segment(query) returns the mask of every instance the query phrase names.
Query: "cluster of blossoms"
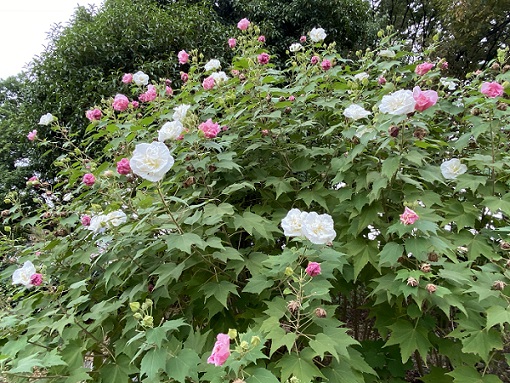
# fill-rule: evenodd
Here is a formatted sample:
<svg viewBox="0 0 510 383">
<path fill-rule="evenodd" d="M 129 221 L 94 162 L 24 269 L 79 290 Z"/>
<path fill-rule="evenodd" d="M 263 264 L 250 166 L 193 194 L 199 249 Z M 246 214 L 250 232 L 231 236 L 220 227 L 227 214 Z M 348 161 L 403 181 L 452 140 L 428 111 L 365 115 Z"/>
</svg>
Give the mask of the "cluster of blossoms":
<svg viewBox="0 0 510 383">
<path fill-rule="evenodd" d="M 304 237 L 314 244 L 331 244 L 336 236 L 333 219 L 329 214 L 319 214 L 315 212 L 303 212 L 296 208 L 292 208 L 287 214 L 285 218 L 281 221 L 281 225 L 284 231 L 284 235 L 290 237 Z"/>
<path fill-rule="evenodd" d="M 82 216 L 81 219 L 82 224 L 89 230 L 96 234 L 104 232 L 107 228 L 116 227 L 121 225 L 127 221 L 127 217 L 125 213 L 121 210 L 116 210 L 106 214 L 101 214 L 91 217 L 87 215 Z"/>
<path fill-rule="evenodd" d="M 379 106 L 379 110 L 384 113 L 387 113 L 393 115 L 402 115 L 412 113 L 416 111 L 421 112 L 436 104 L 438 97 L 437 92 L 432 90 L 422 91 L 417 85 L 412 91 L 408 90 L 399 90 L 388 95 L 383 96 L 382 100 Z"/>
<path fill-rule="evenodd" d="M 26 261 L 21 268 L 16 269 L 12 276 L 12 284 L 20 284 L 28 288 L 34 286 L 40 286 L 43 280 L 42 274 L 36 272 L 36 268 L 30 261 Z"/>
</svg>

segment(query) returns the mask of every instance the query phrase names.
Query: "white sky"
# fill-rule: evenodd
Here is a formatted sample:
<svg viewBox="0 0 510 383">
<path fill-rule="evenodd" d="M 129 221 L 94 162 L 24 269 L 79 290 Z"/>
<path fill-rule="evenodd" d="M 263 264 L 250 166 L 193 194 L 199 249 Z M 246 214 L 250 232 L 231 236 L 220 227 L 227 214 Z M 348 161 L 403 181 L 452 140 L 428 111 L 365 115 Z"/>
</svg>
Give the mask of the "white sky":
<svg viewBox="0 0 510 383">
<path fill-rule="evenodd" d="M 18 74 L 33 57 L 41 53 L 47 43 L 46 35 L 53 24 L 58 23 L 67 24 L 78 5 L 84 5 L 93 4 L 99 7 L 104 0 L 0 0 L 0 25 L 2 32 L 2 40 L 0 54 L 0 78 L 5 78 Z"/>
</svg>

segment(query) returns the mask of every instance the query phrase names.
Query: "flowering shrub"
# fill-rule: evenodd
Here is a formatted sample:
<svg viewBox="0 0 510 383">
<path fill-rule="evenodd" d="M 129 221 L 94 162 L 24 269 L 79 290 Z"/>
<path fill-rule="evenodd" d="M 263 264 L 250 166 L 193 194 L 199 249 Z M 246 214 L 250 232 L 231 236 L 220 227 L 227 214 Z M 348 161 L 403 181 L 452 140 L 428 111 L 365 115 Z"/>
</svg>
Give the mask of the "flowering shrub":
<svg viewBox="0 0 510 383">
<path fill-rule="evenodd" d="M 401 382 L 412 369 L 425 382 L 501 382 L 510 316 L 508 308 L 510 183 L 509 158 L 508 72 L 469 74 L 467 82 L 445 77 L 432 51 L 424 52 L 428 70 L 414 70 L 423 61 L 406 52 L 388 36 L 382 36 L 379 51 L 358 52 L 355 61 L 338 56 L 333 46 L 319 47 L 325 31 L 316 30 L 290 47 L 289 69 L 277 70 L 271 63 L 259 64 L 264 49 L 258 27 L 241 19 L 229 74 L 205 88 L 202 82 L 221 67 L 215 58 L 202 60 L 199 53 L 181 51 L 175 61 L 186 62 L 186 81 L 172 94 L 166 94 L 166 83 L 151 82 L 156 98 L 144 102 L 119 94 L 100 105 L 101 119 L 92 121 L 83 142 L 74 142 L 53 116 L 36 136 L 42 142 L 48 129 L 61 133 L 68 153 L 53 164 L 61 170 L 53 185 L 39 180 L 40 187 L 26 190 L 42 203 L 39 211 L 24 216 L 15 193 L 11 193 L 12 208 L 4 223 L 37 232 L 26 245 L 13 247 L 2 279 L 32 283 L 31 289 L 11 284 L 10 304 L 0 318 L 2 371 L 11 380 L 31 381 L 37 373 L 49 381 L 148 382 Z M 148 89 L 143 76 L 138 75 L 131 94 L 140 95 Z M 18 279 L 20 265 L 30 261 L 34 266 Z M 102 155 L 90 158 L 87 149 L 103 147 Z M 497 83 L 490 92 L 481 92 L 483 82 Z M 37 268 L 45 278 L 27 281 Z"/>
</svg>

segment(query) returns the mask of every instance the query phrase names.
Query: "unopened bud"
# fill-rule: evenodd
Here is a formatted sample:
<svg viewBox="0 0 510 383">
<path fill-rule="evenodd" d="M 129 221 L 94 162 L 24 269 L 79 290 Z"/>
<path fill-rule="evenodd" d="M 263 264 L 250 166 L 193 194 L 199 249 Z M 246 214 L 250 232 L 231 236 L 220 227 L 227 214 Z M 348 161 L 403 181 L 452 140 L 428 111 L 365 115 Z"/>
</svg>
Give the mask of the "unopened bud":
<svg viewBox="0 0 510 383">
<path fill-rule="evenodd" d="M 132 312 L 137 312 L 140 308 L 140 303 L 138 302 L 130 302 L 129 305 Z"/>
<path fill-rule="evenodd" d="M 4 203 L 7 204 L 13 203 L 12 202 L 10 199 L 6 198 L 5 200 L 4 198 Z"/>
<path fill-rule="evenodd" d="M 141 320 L 143 318 L 142 314 L 137 312 L 138 313 L 136 313 L 132 316 L 137 320 Z"/>
<path fill-rule="evenodd" d="M 300 305 L 299 301 L 293 300 L 291 300 L 287 305 L 288 310 L 292 313 L 294 314 L 295 313 L 298 311 L 301 305 Z"/>
<path fill-rule="evenodd" d="M 379 38 L 383 37 L 384 33 L 384 32 L 383 30 L 379 30 L 377 33 L 378 38 Z"/>
<path fill-rule="evenodd" d="M 110 178 L 114 176 L 114 172 L 110 170 L 107 170 L 103 172 L 103 176 L 107 178 Z"/>
<path fill-rule="evenodd" d="M 494 282 L 492 286 L 494 290 L 503 290 L 506 286 L 508 284 L 503 281 L 498 280 Z"/>
<path fill-rule="evenodd" d="M 255 347 L 256 346 L 258 346 L 261 342 L 261 340 L 259 336 L 252 336 L 251 340 L 250 341 L 251 345 Z"/>
<path fill-rule="evenodd" d="M 242 350 L 247 350 L 249 349 L 249 345 L 247 341 L 241 341 L 240 346 Z"/>
<path fill-rule="evenodd" d="M 427 263 L 423 263 L 420 267 L 420 270 L 425 273 L 429 273 L 431 270 L 431 265 Z"/>
<path fill-rule="evenodd" d="M 437 262 L 439 258 L 437 253 L 433 252 L 429 253 L 428 254 L 428 260 L 431 262 Z"/>
<path fill-rule="evenodd" d="M 407 285 L 413 287 L 419 286 L 417 285 L 419 284 L 418 280 L 413 277 L 409 277 L 407 280 Z"/>
<path fill-rule="evenodd" d="M 500 65 L 499 64 L 495 62 L 495 63 L 492 64 L 491 69 L 494 70 L 498 70 L 500 69 Z"/>
<path fill-rule="evenodd" d="M 237 333 L 238 334 L 236 329 L 230 329 L 229 328 L 228 333 L 229 338 L 233 340 L 234 339 L 237 337 Z"/>
<path fill-rule="evenodd" d="M 1 216 L 4 217 L 8 217 L 10 215 L 10 211 L 8 210 L 4 210 L 1 212 Z"/>
<path fill-rule="evenodd" d="M 319 318 L 325 318 L 327 315 L 327 311 L 326 313 L 325 309 L 321 308 L 316 308 L 315 311 L 315 315 Z"/>
<path fill-rule="evenodd" d="M 291 267 L 286 267 L 285 271 L 285 275 L 288 276 L 292 276 L 294 271 Z"/>
<path fill-rule="evenodd" d="M 147 327 L 153 327 L 153 317 L 148 315 L 144 317 L 142 321 L 142 326 Z"/>
<path fill-rule="evenodd" d="M 4 231 L 7 232 L 11 232 L 11 227 L 9 226 L 4 226 Z"/>
<path fill-rule="evenodd" d="M 398 136 L 400 129 L 398 126 L 392 125 L 388 130 L 389 133 L 391 137 L 395 137 L 394 138 Z"/>
<path fill-rule="evenodd" d="M 436 285 L 430 283 L 426 285 L 426 289 L 430 294 L 434 293 L 437 289 Z"/>
</svg>

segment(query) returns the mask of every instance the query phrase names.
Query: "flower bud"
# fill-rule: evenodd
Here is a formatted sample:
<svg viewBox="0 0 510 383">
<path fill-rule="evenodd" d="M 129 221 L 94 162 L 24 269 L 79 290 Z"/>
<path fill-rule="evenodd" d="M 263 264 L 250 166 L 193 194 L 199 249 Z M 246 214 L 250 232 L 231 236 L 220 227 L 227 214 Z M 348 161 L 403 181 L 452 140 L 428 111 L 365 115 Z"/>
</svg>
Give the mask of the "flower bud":
<svg viewBox="0 0 510 383">
<path fill-rule="evenodd" d="M 141 320 L 143 318 L 142 314 L 137 312 L 138 313 L 136 313 L 132 316 L 137 320 Z"/>
<path fill-rule="evenodd" d="M 319 318 L 325 318 L 327 316 L 327 312 L 322 308 L 316 308 L 315 311 L 315 315 Z"/>
<path fill-rule="evenodd" d="M 4 198 L 4 203 L 7 204 L 11 204 L 12 202 L 10 199 L 6 198 L 5 200 Z"/>
<path fill-rule="evenodd" d="M 420 266 L 420 270 L 425 273 L 429 273 L 431 270 L 431 265 L 428 263 L 424 263 Z"/>
<path fill-rule="evenodd" d="M 398 126 L 392 125 L 388 130 L 390 136 L 395 138 L 398 137 L 398 136 L 400 129 Z"/>
<path fill-rule="evenodd" d="M 496 71 L 500 69 L 500 65 L 499 64 L 495 62 L 495 63 L 492 64 L 491 69 Z"/>
<path fill-rule="evenodd" d="M 148 315 L 144 317 L 142 321 L 142 326 L 147 327 L 153 327 L 153 317 Z"/>
<path fill-rule="evenodd" d="M 409 277 L 407 280 L 407 285 L 413 287 L 417 287 L 419 283 L 418 280 L 413 277 Z"/>
<path fill-rule="evenodd" d="M 229 328 L 228 333 L 229 338 L 233 340 L 234 339 L 237 337 L 237 333 L 238 334 L 236 329 L 230 329 Z"/>
<path fill-rule="evenodd" d="M 295 300 L 291 300 L 287 305 L 287 309 L 293 314 L 294 314 L 298 311 L 301 306 L 299 301 Z"/>
<path fill-rule="evenodd" d="M 507 283 L 503 281 L 498 280 L 493 283 L 492 288 L 495 290 L 502 290 L 506 287 Z"/>
<path fill-rule="evenodd" d="M 250 341 L 251 345 L 255 347 L 259 345 L 261 342 L 261 340 L 259 336 L 252 336 L 251 340 Z"/>
<path fill-rule="evenodd" d="M 431 262 L 437 262 L 439 258 L 438 254 L 434 252 L 430 252 L 432 253 L 428 253 L 428 260 Z"/>
<path fill-rule="evenodd" d="M 245 351 L 249 349 L 249 345 L 248 342 L 243 340 L 244 341 L 241 341 L 240 345 L 241 349 Z"/>
<path fill-rule="evenodd" d="M 430 283 L 426 285 L 426 289 L 430 294 L 434 293 L 437 289 L 436 285 Z"/>
<path fill-rule="evenodd" d="M 502 71 L 504 72 L 502 73 L 505 73 L 510 70 L 510 65 L 506 64 L 506 66 L 505 64 Z"/>
<path fill-rule="evenodd" d="M 383 30 L 379 30 L 377 33 L 378 38 L 382 38 L 384 36 L 384 32 Z"/>
<path fill-rule="evenodd" d="M 109 170 L 107 170 L 103 172 L 103 176 L 106 178 L 110 178 L 114 176 L 114 175 L 113 171 Z"/>
<path fill-rule="evenodd" d="M 9 216 L 10 215 L 10 211 L 8 210 L 4 210 L 1 212 L 1 216 L 4 217 L 4 218 Z"/>
<path fill-rule="evenodd" d="M 140 308 L 140 303 L 138 302 L 130 302 L 129 305 L 132 312 L 137 312 Z"/>
<path fill-rule="evenodd" d="M 293 270 L 291 267 L 286 267 L 285 271 L 285 275 L 288 276 L 292 276 L 294 271 Z"/>
</svg>

